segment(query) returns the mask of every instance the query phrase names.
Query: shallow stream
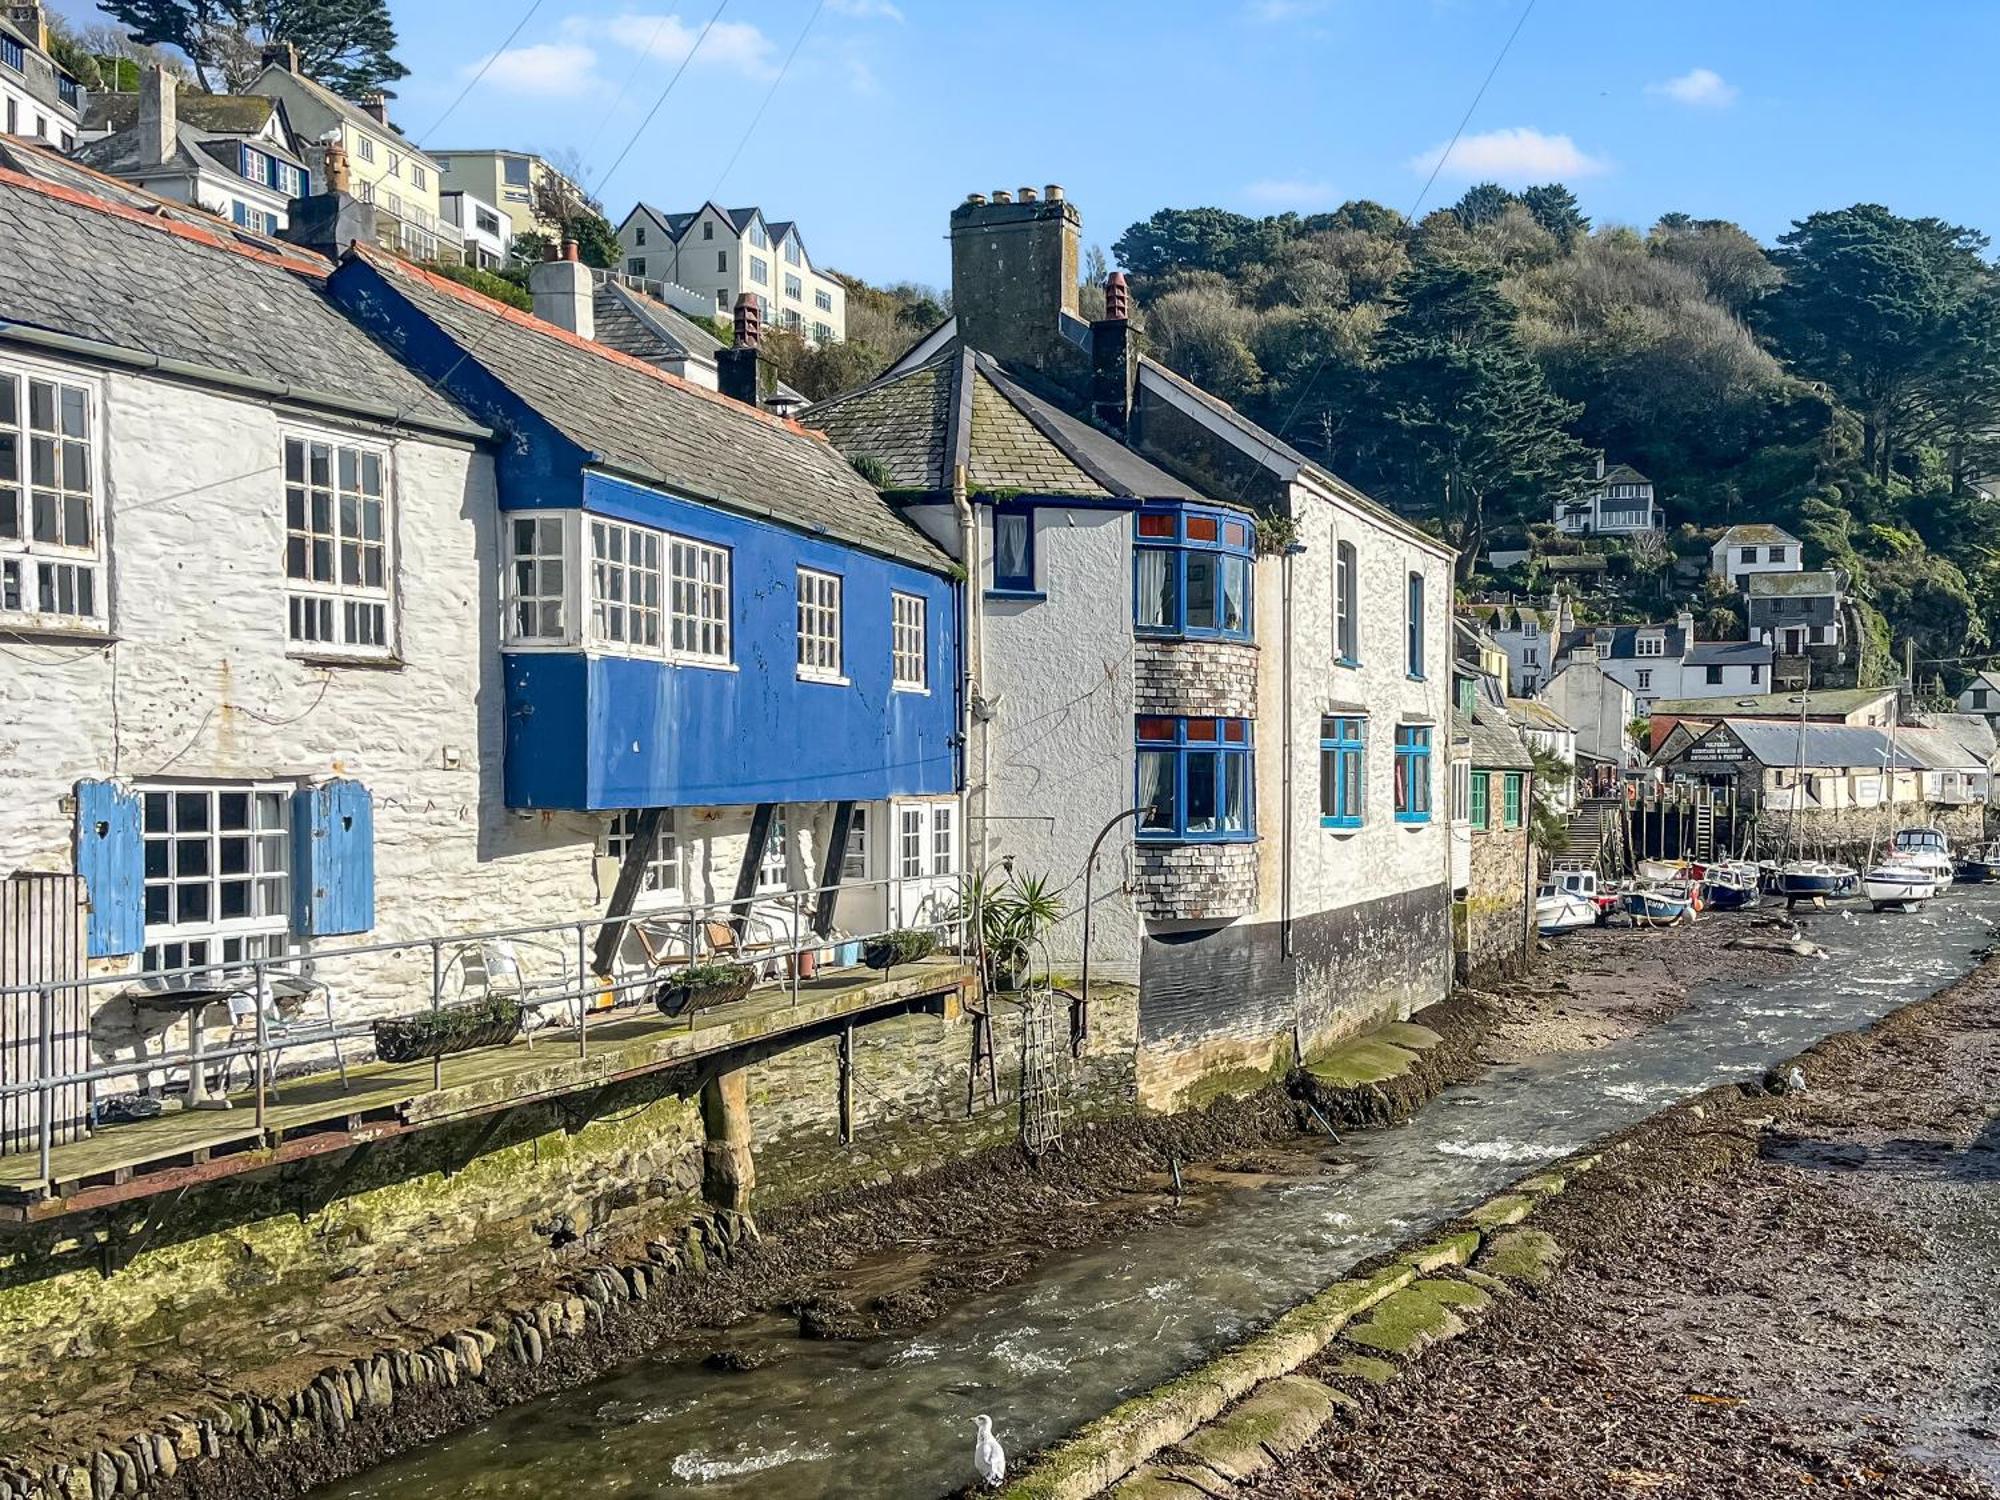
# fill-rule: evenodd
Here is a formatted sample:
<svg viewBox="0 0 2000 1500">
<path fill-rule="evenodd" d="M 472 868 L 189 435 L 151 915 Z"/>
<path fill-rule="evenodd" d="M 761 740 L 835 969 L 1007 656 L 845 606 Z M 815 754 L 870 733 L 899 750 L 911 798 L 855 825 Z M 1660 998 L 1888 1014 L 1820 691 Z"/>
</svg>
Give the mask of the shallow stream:
<svg viewBox="0 0 2000 1500">
<path fill-rule="evenodd" d="M 1214 1194 L 1203 1216 L 1051 1259 L 1018 1282 L 921 1331 L 863 1343 L 786 1341 L 781 1358 L 749 1373 L 715 1374 L 693 1360 L 642 1360 L 587 1387 L 533 1402 L 326 1492 L 343 1500 L 490 1497 L 701 1495 L 779 1500 L 933 1498 L 967 1483 L 975 1413 L 988 1413 L 1009 1451 L 1025 1453 L 1211 1354 L 1360 1261 L 1467 1207 L 1514 1177 L 1715 1083 L 1753 1075 L 1814 1041 L 1934 992 L 1968 970 L 2000 918 L 2000 887 L 1960 888 L 1917 913 L 1802 913 L 1802 926 L 1830 954 L 1778 979 L 1708 983 L 1673 1021 L 1605 1049 L 1499 1068 L 1444 1094 L 1407 1126 L 1347 1138 L 1360 1170 Z"/>
</svg>

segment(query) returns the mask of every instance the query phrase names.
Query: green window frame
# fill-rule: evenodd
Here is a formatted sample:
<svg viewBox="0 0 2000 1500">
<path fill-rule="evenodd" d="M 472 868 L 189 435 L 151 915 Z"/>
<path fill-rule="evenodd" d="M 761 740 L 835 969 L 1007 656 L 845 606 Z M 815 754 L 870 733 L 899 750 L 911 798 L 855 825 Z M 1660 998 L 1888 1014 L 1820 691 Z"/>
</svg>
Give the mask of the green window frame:
<svg viewBox="0 0 2000 1500">
<path fill-rule="evenodd" d="M 1468 813 L 1469 822 L 1474 829 L 1484 829 L 1489 826 L 1490 817 L 1489 776 L 1485 771 L 1475 770 L 1471 775 L 1469 784 Z"/>
<path fill-rule="evenodd" d="M 1517 829 L 1522 826 L 1524 774 L 1520 772 L 1508 772 L 1505 776 L 1503 791 L 1503 826 L 1508 829 Z"/>
</svg>

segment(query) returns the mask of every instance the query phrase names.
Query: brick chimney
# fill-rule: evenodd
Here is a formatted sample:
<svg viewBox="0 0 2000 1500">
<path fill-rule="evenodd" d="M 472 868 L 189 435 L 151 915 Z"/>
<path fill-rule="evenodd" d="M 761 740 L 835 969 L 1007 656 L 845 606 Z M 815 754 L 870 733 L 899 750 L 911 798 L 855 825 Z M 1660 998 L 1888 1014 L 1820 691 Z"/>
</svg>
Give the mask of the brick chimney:
<svg viewBox="0 0 2000 1500">
<path fill-rule="evenodd" d="M 50 37 L 44 8 L 40 0 L 10 0 L 6 7 L 6 13 L 11 23 L 28 38 L 41 52 L 48 53 Z"/>
<path fill-rule="evenodd" d="M 137 127 L 139 132 L 138 163 L 143 166 L 160 166 L 172 160 L 178 151 L 177 112 L 177 79 L 162 66 L 155 64 L 145 68 L 140 79 Z"/>
<path fill-rule="evenodd" d="M 1080 216 L 1057 185 L 1049 185 L 1040 197 L 1019 201 L 1008 190 L 995 190 L 989 198 L 973 193 L 950 214 L 954 309 L 959 337 L 970 347 L 1006 362 L 1027 365 L 1067 384 L 1088 383 L 1092 372 L 1083 351 L 1063 337 L 1063 314 L 1079 318 Z"/>
<path fill-rule="evenodd" d="M 275 66 L 288 73 L 297 74 L 299 70 L 299 62 L 296 44 L 286 41 L 269 45 L 264 48 L 261 55 L 261 61 L 264 66 L 270 67 Z"/>
<path fill-rule="evenodd" d="M 364 94 L 359 103 L 359 107 L 376 122 L 385 126 L 389 125 L 387 95 L 378 90 Z"/>
<path fill-rule="evenodd" d="M 1092 412 L 1100 424 L 1122 433 L 1128 428 L 1136 379 L 1138 350 L 1129 319 L 1129 288 L 1124 272 L 1112 272 L 1105 284 L 1105 317 L 1091 323 L 1092 387 Z"/>
<path fill-rule="evenodd" d="M 734 341 L 732 346 L 718 350 L 717 357 L 718 388 L 723 395 L 760 410 L 760 351 L 762 328 L 761 307 L 754 295 L 746 292 L 740 295 L 734 307 Z"/>
<path fill-rule="evenodd" d="M 552 251 L 551 258 L 534 267 L 530 274 L 530 288 L 537 317 L 589 340 L 595 339 L 594 315 L 595 281 L 590 269 L 581 262 L 576 241 L 564 240 L 559 248 Z"/>
</svg>

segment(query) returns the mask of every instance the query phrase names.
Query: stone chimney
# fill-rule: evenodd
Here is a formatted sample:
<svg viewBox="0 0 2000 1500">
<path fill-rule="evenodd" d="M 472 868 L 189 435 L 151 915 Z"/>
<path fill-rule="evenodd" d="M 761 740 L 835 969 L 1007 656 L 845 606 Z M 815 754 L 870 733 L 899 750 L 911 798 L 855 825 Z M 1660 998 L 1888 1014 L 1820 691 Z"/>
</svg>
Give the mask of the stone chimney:
<svg viewBox="0 0 2000 1500">
<path fill-rule="evenodd" d="M 1038 198 L 1018 201 L 1007 190 L 995 190 L 989 200 L 974 193 L 952 211 L 950 222 L 954 310 L 959 338 L 971 348 L 1005 361 L 1029 366 L 1075 387 L 1090 382 L 1092 371 L 1083 351 L 1063 337 L 1063 317 L 1079 318 L 1080 215 L 1053 184 Z"/>
<path fill-rule="evenodd" d="M 42 52 L 48 52 L 50 39 L 44 8 L 40 0 L 9 0 L 5 8 L 9 21 Z"/>
<path fill-rule="evenodd" d="M 372 119 L 386 127 L 389 123 L 387 97 L 382 91 L 376 90 L 363 95 L 358 106 Z"/>
<path fill-rule="evenodd" d="M 177 114 L 177 79 L 162 66 L 156 64 L 146 67 L 140 78 L 137 127 L 139 132 L 138 163 L 142 166 L 160 166 L 172 160 L 178 151 Z"/>
<path fill-rule="evenodd" d="M 1692 646 L 1695 642 L 1695 621 L 1692 612 L 1686 609 L 1681 609 L 1677 615 L 1676 622 L 1686 646 Z"/>
<path fill-rule="evenodd" d="M 329 189 L 291 200 L 287 212 L 287 226 L 277 231 L 277 237 L 336 260 L 356 243 L 379 244 L 379 227 L 375 205 L 354 199 L 345 189 L 344 153 L 340 172 L 341 186 L 332 186 L 334 160 L 329 152 L 327 162 Z"/>
<path fill-rule="evenodd" d="M 596 286 L 591 270 L 581 262 L 576 241 L 564 240 L 559 248 L 552 250 L 551 257 L 533 268 L 529 276 L 535 316 L 587 340 L 595 341 L 594 306 Z"/>
<path fill-rule="evenodd" d="M 1136 380 L 1138 351 L 1129 319 L 1129 288 L 1124 272 L 1112 272 L 1105 284 L 1105 317 L 1091 323 L 1092 387 L 1092 412 L 1099 423 L 1122 434 L 1128 427 Z"/>
<path fill-rule="evenodd" d="M 719 350 L 716 355 L 719 390 L 724 396 L 760 410 L 760 351 L 762 327 L 761 307 L 754 295 L 746 292 L 740 295 L 734 307 L 734 341 L 732 346 Z"/>
<path fill-rule="evenodd" d="M 272 44 L 264 48 L 261 55 L 261 61 L 264 66 L 279 68 L 288 73 L 297 74 L 300 69 L 296 44 L 287 41 Z"/>
</svg>

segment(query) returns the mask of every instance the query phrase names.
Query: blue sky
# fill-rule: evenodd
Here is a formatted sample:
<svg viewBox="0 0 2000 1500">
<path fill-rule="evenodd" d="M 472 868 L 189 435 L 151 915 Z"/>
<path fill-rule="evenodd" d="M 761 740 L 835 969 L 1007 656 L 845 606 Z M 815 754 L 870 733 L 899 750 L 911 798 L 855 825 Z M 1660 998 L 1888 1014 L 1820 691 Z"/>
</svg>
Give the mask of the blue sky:
<svg viewBox="0 0 2000 1500">
<path fill-rule="evenodd" d="M 790 68 L 778 75 L 816 0 L 733 0 L 648 129 L 598 190 L 615 222 L 637 197 L 677 210 L 713 195 L 800 221 L 816 261 L 877 280 L 946 280 L 945 216 L 967 191 L 1061 182 L 1084 215 L 1086 241 L 1109 245 L 1126 225 L 1159 207 L 1213 204 L 1250 213 L 1323 208 L 1360 195 L 1407 210 L 1522 9 L 1512 0 L 826 0 Z M 2000 7 L 1985 0 L 1539 0 L 1423 207 L 1447 205 L 1470 180 L 1567 181 L 1594 219 L 1646 225 L 1669 208 L 1734 219 L 1767 240 L 1804 212 L 1868 199 L 2000 233 L 1992 173 L 2000 129 L 1983 99 L 1984 60 L 2000 49 Z M 548 0 L 441 129 L 437 117 L 527 9 L 528 0 L 391 0 L 411 77 L 401 84 L 394 117 L 420 144 L 580 151 L 592 178 L 609 169 L 714 8 L 714 0 Z M 724 168 L 775 80 L 770 106 L 725 177 Z M 85 18 L 86 0 L 58 0 L 58 9 Z"/>
</svg>

